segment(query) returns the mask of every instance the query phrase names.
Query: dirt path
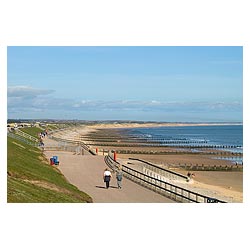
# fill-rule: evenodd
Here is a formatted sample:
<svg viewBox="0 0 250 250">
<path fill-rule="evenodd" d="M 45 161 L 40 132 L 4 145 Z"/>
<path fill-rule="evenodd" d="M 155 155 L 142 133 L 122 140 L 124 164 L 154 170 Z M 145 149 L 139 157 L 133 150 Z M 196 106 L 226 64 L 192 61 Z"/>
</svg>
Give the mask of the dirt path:
<svg viewBox="0 0 250 250">
<path fill-rule="evenodd" d="M 174 201 L 164 197 L 133 182 L 124 178 L 122 184 L 122 189 L 118 189 L 116 182 L 115 177 L 113 177 L 110 183 L 110 188 L 106 189 L 102 178 L 103 172 L 106 166 L 103 156 L 81 155 L 74 155 L 70 152 L 64 152 L 46 151 L 45 154 L 48 159 L 55 155 L 57 155 L 59 159 L 60 163 L 58 167 L 67 180 L 81 190 L 89 194 L 92 198 L 93 202 L 102 203 L 173 203 Z"/>
</svg>

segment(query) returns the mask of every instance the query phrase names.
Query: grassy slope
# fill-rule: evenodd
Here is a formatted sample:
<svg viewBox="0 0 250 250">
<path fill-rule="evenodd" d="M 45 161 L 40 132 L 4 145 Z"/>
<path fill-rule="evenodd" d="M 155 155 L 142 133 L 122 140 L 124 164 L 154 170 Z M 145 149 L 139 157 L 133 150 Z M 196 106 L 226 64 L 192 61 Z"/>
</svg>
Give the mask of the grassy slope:
<svg viewBox="0 0 250 250">
<path fill-rule="evenodd" d="M 33 127 L 29 128 L 21 128 L 20 130 L 31 135 L 32 136 L 36 138 L 38 138 L 38 134 L 43 131 L 44 131 L 44 129 L 37 127 Z"/>
<path fill-rule="evenodd" d="M 63 175 L 56 168 L 49 165 L 45 159 L 44 159 L 40 150 L 16 140 L 8 137 L 8 152 L 7 150 L 8 158 L 8 202 L 92 202 L 92 199 L 86 194 L 80 191 L 74 186 L 67 182 Z"/>
</svg>

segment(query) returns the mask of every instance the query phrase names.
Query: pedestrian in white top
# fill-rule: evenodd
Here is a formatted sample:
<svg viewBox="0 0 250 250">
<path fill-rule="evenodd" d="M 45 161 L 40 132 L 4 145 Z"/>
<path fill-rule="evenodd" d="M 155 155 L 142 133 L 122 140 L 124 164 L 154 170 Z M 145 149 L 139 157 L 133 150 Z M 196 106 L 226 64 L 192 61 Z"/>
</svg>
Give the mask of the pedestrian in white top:
<svg viewBox="0 0 250 250">
<path fill-rule="evenodd" d="M 109 172 L 108 168 L 106 168 L 103 175 L 104 181 L 106 183 L 106 187 L 108 190 L 109 186 L 109 183 L 111 179 L 112 176 L 110 170 Z"/>
</svg>

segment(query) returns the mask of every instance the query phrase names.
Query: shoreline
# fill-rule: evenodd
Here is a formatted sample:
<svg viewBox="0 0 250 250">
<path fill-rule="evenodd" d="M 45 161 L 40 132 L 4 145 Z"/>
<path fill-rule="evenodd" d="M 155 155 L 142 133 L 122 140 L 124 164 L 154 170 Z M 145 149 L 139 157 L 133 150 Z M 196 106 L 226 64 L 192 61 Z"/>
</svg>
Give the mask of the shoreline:
<svg viewBox="0 0 250 250">
<path fill-rule="evenodd" d="M 166 123 L 158 122 L 160 123 L 154 122 L 147 122 L 143 123 L 133 122 L 129 123 L 125 122 L 118 122 L 116 123 L 103 123 L 91 125 L 84 125 L 84 126 L 95 129 L 104 128 L 134 128 L 161 127 L 177 127 L 196 126 L 238 126 L 242 125 L 243 127 L 243 123 L 186 123 L 182 122 L 170 123 Z"/>
</svg>

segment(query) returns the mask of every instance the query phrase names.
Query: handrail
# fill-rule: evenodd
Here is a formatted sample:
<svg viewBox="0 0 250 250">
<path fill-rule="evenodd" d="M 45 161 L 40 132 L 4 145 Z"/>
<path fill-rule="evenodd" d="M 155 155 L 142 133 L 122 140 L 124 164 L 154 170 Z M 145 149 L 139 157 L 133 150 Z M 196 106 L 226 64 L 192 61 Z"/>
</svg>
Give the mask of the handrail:
<svg viewBox="0 0 250 250">
<path fill-rule="evenodd" d="M 186 180 L 187 182 L 188 178 L 188 177 L 179 173 L 177 173 L 173 171 L 166 169 L 165 169 L 161 167 L 151 163 L 144 160 L 139 159 L 135 158 L 129 158 L 129 160 L 132 160 L 139 161 L 151 166 L 164 172 L 167 172 L 173 175 L 177 176 Z"/>
<path fill-rule="evenodd" d="M 81 147 L 74 145 L 76 146 L 63 145 L 61 146 L 45 146 L 43 147 L 44 151 L 63 151 L 74 152 L 78 154 L 82 154 L 81 149 Z"/>
<path fill-rule="evenodd" d="M 31 145 L 35 147 L 38 147 L 38 143 L 34 142 L 31 141 L 26 139 L 26 138 L 21 136 L 17 134 L 15 134 L 11 132 L 10 132 L 6 134 L 8 135 L 7 136 L 11 137 L 12 138 L 23 142 L 29 145 Z"/>
<path fill-rule="evenodd" d="M 177 201 L 183 202 L 183 200 L 186 200 L 192 202 L 199 203 L 203 202 L 204 203 L 227 203 L 224 201 L 220 200 L 203 195 L 192 191 L 164 181 L 158 179 L 147 175 L 136 170 L 130 168 L 122 164 L 123 170 L 125 174 L 124 176 L 148 188 L 152 189 L 157 192 L 161 194 Z M 119 163 L 115 161 L 108 155 L 109 156 L 105 156 L 105 161 L 110 168 L 116 171 Z"/>
<path fill-rule="evenodd" d="M 30 139 L 32 141 L 38 142 L 38 139 L 34 137 L 29 134 L 22 131 L 18 129 L 16 130 L 16 134 L 18 134 L 22 136 L 23 137 Z"/>
<path fill-rule="evenodd" d="M 82 147 L 91 154 L 94 155 L 96 155 L 96 153 L 84 143 L 81 141 L 68 139 L 64 139 L 50 135 L 50 138 L 58 141 L 66 142 L 79 145 Z"/>
</svg>

